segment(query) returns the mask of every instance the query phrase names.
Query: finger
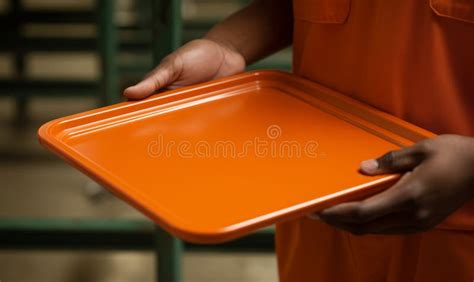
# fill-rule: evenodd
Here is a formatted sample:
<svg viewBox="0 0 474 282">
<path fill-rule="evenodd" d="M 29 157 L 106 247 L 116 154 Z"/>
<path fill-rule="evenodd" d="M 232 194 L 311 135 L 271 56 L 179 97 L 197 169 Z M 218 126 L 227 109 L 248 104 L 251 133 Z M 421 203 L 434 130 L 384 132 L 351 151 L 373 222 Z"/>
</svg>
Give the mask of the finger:
<svg viewBox="0 0 474 282">
<path fill-rule="evenodd" d="M 391 213 L 404 211 L 409 208 L 409 198 L 404 187 L 410 180 L 411 173 L 407 173 L 392 187 L 363 201 L 344 203 L 326 209 L 319 213 L 320 219 L 333 225 L 344 223 L 365 223 L 384 216 Z"/>
<path fill-rule="evenodd" d="M 312 214 L 307 214 L 306 216 L 307 218 L 312 220 L 319 221 L 320 219 L 319 215 L 316 213 L 310 213 Z"/>
<path fill-rule="evenodd" d="M 414 234 L 427 231 L 427 230 L 415 225 L 404 225 L 396 227 L 390 229 L 386 229 L 379 232 L 376 232 L 368 233 L 366 234 L 383 235 L 407 235 Z"/>
<path fill-rule="evenodd" d="M 388 235 L 405 234 L 409 234 L 417 232 L 422 230 L 421 226 L 418 226 L 414 220 L 412 213 L 407 212 L 398 213 L 390 214 L 386 216 L 364 224 L 352 226 L 352 233 L 360 235 L 369 234 L 383 234 Z"/>
<path fill-rule="evenodd" d="M 401 212 L 399 213 L 394 213 L 377 219 L 364 224 L 360 226 L 360 230 L 361 234 L 392 234 L 392 232 L 396 232 L 414 228 L 411 220 L 412 217 L 410 213 L 405 212 L 405 213 Z"/>
<path fill-rule="evenodd" d="M 124 92 L 123 95 L 130 99 L 141 99 L 149 96 L 153 94 L 160 89 L 172 83 L 175 78 L 175 71 L 172 62 L 166 61 L 162 63 L 146 77 L 142 81 L 135 85 L 127 88 Z"/>
<path fill-rule="evenodd" d="M 356 235 L 377 234 L 400 234 L 414 230 L 415 226 L 411 222 L 407 221 L 408 216 L 404 213 L 396 213 L 394 214 L 390 214 L 381 218 L 365 223 L 332 222 L 325 222 L 334 227 L 351 233 Z"/>
<path fill-rule="evenodd" d="M 360 165 L 360 170 L 364 173 L 369 175 L 373 175 L 391 173 L 403 172 L 411 170 L 417 166 L 422 162 L 425 157 L 424 153 L 419 147 L 415 145 L 416 146 L 407 147 L 399 150 L 391 151 L 378 158 L 364 161 Z"/>
</svg>

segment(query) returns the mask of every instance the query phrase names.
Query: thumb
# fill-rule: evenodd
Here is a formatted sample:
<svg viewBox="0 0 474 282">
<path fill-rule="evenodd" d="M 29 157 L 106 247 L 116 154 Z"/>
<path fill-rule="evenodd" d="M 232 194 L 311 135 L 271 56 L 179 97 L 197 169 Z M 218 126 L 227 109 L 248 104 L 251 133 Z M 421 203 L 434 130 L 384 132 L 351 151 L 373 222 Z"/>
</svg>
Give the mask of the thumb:
<svg viewBox="0 0 474 282">
<path fill-rule="evenodd" d="M 159 65 L 147 76 L 141 81 L 135 85 L 129 87 L 125 89 L 123 95 L 130 99 L 142 99 L 147 97 L 153 94 L 160 89 L 172 83 L 176 75 L 176 71 L 172 63 L 168 61 L 164 61 Z"/>
<path fill-rule="evenodd" d="M 395 173 L 408 171 L 413 169 L 421 163 L 425 158 L 425 153 L 416 146 L 413 146 L 405 148 L 399 150 L 391 151 L 376 159 L 372 159 L 361 162 L 360 167 L 361 172 L 369 175 L 373 175 L 391 173 Z"/>
</svg>

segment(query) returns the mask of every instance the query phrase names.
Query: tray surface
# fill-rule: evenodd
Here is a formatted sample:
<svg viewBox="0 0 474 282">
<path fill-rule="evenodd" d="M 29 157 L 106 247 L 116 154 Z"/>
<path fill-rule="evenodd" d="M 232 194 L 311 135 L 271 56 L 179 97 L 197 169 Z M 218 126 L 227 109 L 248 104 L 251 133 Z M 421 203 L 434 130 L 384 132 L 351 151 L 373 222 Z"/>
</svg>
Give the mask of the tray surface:
<svg viewBox="0 0 474 282">
<path fill-rule="evenodd" d="M 65 158 L 78 168 L 142 211 L 170 232 L 186 240 L 203 243 L 213 243 L 233 239 L 256 229 L 279 221 L 296 217 L 332 204 L 373 193 L 395 181 L 398 175 L 366 177 L 357 171 L 360 161 L 371 158 L 426 137 L 431 137 L 430 133 L 370 108 L 316 84 L 289 74 L 270 71 L 262 71 L 244 74 L 191 87 L 166 92 L 139 102 L 126 102 L 49 122 L 39 130 L 40 142 Z"/>
</svg>

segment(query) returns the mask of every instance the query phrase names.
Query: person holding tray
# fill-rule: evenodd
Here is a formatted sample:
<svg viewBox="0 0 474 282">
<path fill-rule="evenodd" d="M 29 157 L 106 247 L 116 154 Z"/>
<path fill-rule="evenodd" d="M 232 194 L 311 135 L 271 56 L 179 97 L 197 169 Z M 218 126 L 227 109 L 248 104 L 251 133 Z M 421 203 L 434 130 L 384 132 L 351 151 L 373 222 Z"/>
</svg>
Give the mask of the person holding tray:
<svg viewBox="0 0 474 282">
<path fill-rule="evenodd" d="M 279 224 L 276 231 L 279 274 L 282 281 L 472 281 L 474 277 L 474 77 L 474 1 L 460 0 L 389 1 L 385 0 L 256 0 L 214 27 L 202 39 L 191 41 L 166 57 L 143 81 L 126 89 L 123 95 L 132 99 L 145 98 L 161 88 L 176 88 L 242 72 L 246 66 L 292 44 L 293 50 L 293 73 L 329 87 L 363 102 L 441 135 L 361 163 L 361 172 L 370 175 L 390 173 L 404 173 L 402 178 L 391 188 L 362 201 L 339 204 L 314 215 Z"/>
</svg>

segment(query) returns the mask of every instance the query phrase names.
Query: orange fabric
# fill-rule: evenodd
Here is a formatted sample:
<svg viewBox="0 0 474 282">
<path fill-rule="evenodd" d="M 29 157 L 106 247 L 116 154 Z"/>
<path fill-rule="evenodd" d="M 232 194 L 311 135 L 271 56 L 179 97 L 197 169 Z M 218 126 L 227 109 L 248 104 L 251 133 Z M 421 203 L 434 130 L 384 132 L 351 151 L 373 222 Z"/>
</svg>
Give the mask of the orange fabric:
<svg viewBox="0 0 474 282">
<path fill-rule="evenodd" d="M 474 8 L 473 0 L 294 0 L 295 25 L 293 50 L 294 54 L 294 72 L 439 134 L 450 133 L 474 136 Z M 322 223 L 303 218 L 277 225 L 277 247 L 280 278 L 282 282 L 309 281 L 418 281 L 474 281 L 474 201 L 472 201 L 452 215 L 433 231 L 409 236 L 355 236 L 332 228 Z"/>
</svg>

